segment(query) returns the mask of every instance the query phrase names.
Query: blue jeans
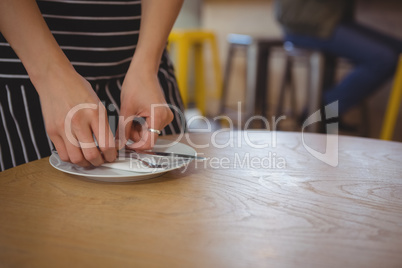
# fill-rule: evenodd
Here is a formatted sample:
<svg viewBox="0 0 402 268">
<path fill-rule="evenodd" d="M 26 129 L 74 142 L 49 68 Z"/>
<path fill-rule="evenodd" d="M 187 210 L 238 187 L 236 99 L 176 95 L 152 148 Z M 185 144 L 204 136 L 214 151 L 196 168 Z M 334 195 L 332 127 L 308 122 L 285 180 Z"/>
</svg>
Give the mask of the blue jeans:
<svg viewBox="0 0 402 268">
<path fill-rule="evenodd" d="M 293 42 L 296 46 L 320 50 L 333 56 L 346 58 L 352 61 L 355 66 L 353 70 L 338 84 L 330 88 L 324 89 L 323 98 L 323 104 L 328 104 L 338 100 L 339 102 L 339 113 L 340 115 L 359 103 L 363 99 L 371 94 L 393 75 L 398 61 L 399 54 L 402 53 L 402 41 L 385 35 L 363 26 L 353 23 L 339 25 L 328 39 L 322 39 L 309 36 L 290 34 L 286 34 L 285 40 Z"/>
</svg>

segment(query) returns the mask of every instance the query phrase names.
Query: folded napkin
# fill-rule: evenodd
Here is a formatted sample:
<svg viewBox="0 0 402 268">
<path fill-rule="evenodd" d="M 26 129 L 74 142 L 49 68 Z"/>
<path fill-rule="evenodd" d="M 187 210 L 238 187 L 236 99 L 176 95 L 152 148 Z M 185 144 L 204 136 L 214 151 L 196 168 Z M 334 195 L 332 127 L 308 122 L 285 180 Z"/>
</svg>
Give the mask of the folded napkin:
<svg viewBox="0 0 402 268">
<path fill-rule="evenodd" d="M 135 159 L 130 159 L 126 158 L 128 159 L 117 159 L 115 162 L 111 163 L 106 163 L 102 164 L 103 167 L 107 167 L 109 168 L 122 170 L 141 173 L 149 173 L 162 172 L 168 169 L 163 167 L 159 168 L 155 168 L 147 166 L 145 163 L 139 160 Z"/>
<path fill-rule="evenodd" d="M 161 172 L 181 167 L 191 162 L 194 159 L 188 159 L 179 157 L 169 156 L 162 156 L 121 150 L 119 153 L 118 157 L 115 162 L 111 163 L 104 163 L 102 166 L 110 168 L 141 173 L 150 173 Z"/>
</svg>

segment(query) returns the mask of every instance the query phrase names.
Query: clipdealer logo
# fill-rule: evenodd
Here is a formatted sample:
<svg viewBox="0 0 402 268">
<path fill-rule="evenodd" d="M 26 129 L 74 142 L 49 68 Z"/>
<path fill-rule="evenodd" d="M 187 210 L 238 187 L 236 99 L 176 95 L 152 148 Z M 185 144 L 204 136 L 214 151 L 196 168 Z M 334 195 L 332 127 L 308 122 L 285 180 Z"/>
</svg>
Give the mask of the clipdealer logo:
<svg viewBox="0 0 402 268">
<path fill-rule="evenodd" d="M 301 134 L 301 138 L 302 144 L 306 151 L 315 158 L 333 167 L 337 167 L 339 162 L 338 151 L 338 123 L 335 122 L 339 115 L 338 100 L 324 107 L 324 110 L 318 110 L 309 116 L 302 125 Z M 207 129 L 198 129 L 198 132 L 213 132 L 209 140 L 202 144 L 198 142 L 194 143 L 188 133 L 181 132 L 177 139 L 170 141 L 165 144 L 154 145 L 160 149 L 166 148 L 179 142 L 182 138 L 186 139 L 187 143 L 195 149 L 200 149 L 210 147 L 221 149 L 229 147 L 235 147 L 242 148 L 243 143 L 252 148 L 256 149 L 275 148 L 277 145 L 277 125 L 281 120 L 285 120 L 287 116 L 281 116 L 278 118 L 272 117 L 272 126 L 267 119 L 259 116 L 253 116 L 247 120 L 245 130 L 249 130 L 250 121 L 264 119 L 265 127 L 264 129 L 269 131 L 271 137 L 270 141 L 266 140 L 262 143 L 249 138 L 248 131 L 240 132 L 234 131 L 234 125 L 230 118 L 226 116 L 218 116 L 212 120 L 227 120 L 229 127 L 213 131 L 210 124 L 210 120 L 204 117 L 197 117 L 197 120 L 202 120 L 206 122 Z M 249 167 L 254 168 L 260 167 L 270 169 L 275 168 L 281 169 L 286 167 L 286 163 L 285 158 L 281 157 L 274 152 L 269 152 L 270 154 L 263 156 L 255 156 L 248 154 L 241 155 L 237 154 L 231 159 L 223 157 L 210 159 L 206 161 L 213 169 L 216 165 L 217 168 Z M 87 143 L 79 143 L 72 134 L 71 119 L 77 111 L 84 109 L 99 109 L 99 114 L 105 116 L 103 105 L 87 104 L 83 104 L 75 107 L 71 110 L 65 120 L 65 126 L 66 136 L 73 145 L 85 148 L 95 146 L 95 142 Z M 325 123 L 325 151 L 323 152 L 316 150 L 307 143 L 305 133 L 308 127 L 319 122 Z M 178 108 L 170 105 L 164 104 L 170 108 L 175 110 L 184 124 L 185 116 Z M 228 132 L 224 135 L 223 144 L 220 134 L 224 132 Z M 128 122 L 128 120 L 135 120 L 138 118 L 128 118 L 123 122 Z M 152 107 L 152 111 L 156 108 L 162 105 L 156 105 Z M 242 122 L 239 110 L 238 121 Z M 104 122 L 100 116 L 100 123 Z M 100 137 L 105 138 L 102 134 Z M 100 142 L 104 142 L 103 138 Z M 124 134 L 124 131 L 119 132 Z"/>
<path fill-rule="evenodd" d="M 324 109 L 325 115 L 325 122 L 330 122 L 325 124 L 326 140 L 325 152 L 320 152 L 310 147 L 305 141 L 305 135 L 304 135 L 306 127 L 307 127 L 315 123 L 323 121 L 321 113 L 321 110 L 318 110 L 308 117 L 302 126 L 302 142 L 304 147 L 312 156 L 321 161 L 333 167 L 338 166 L 339 162 L 339 157 L 338 153 L 339 149 L 339 139 L 338 132 L 339 126 L 338 122 L 331 122 L 332 119 L 338 118 L 339 112 L 339 106 L 337 101 L 330 104 L 326 105 Z"/>
</svg>

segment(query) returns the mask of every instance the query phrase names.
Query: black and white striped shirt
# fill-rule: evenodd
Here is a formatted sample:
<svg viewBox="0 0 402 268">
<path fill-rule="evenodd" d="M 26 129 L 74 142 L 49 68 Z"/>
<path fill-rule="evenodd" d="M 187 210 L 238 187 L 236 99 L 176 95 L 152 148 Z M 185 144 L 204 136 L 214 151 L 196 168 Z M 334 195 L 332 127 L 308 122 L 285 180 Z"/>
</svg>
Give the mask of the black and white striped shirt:
<svg viewBox="0 0 402 268">
<path fill-rule="evenodd" d="M 58 43 L 77 71 L 89 81 L 103 79 L 123 77 L 128 67 L 138 40 L 141 15 L 141 0 L 118 1 L 96 0 L 39 0 L 37 3 L 45 20 Z M 6 79 L 10 78 L 25 79 L 29 78 L 21 62 L 3 36 L 0 36 L 0 78 Z"/>
</svg>

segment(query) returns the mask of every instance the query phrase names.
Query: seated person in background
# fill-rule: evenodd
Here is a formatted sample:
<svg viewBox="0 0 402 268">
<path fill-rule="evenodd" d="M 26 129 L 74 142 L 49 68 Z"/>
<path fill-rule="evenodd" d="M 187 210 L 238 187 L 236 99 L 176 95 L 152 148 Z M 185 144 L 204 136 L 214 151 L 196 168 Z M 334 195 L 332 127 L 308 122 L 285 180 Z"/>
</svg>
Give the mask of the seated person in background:
<svg viewBox="0 0 402 268">
<path fill-rule="evenodd" d="M 335 57 L 342 57 L 351 60 L 355 65 L 354 69 L 338 84 L 324 89 L 323 96 L 323 104 L 326 105 L 335 101 L 339 101 L 339 115 L 343 114 L 372 93 L 383 83 L 393 76 L 399 55 L 402 51 L 402 41 L 385 35 L 374 30 L 360 25 L 354 21 L 354 1 L 350 0 L 276 0 L 275 7 L 275 14 L 285 33 L 285 41 L 290 41 L 296 46 L 318 50 Z"/>
</svg>

